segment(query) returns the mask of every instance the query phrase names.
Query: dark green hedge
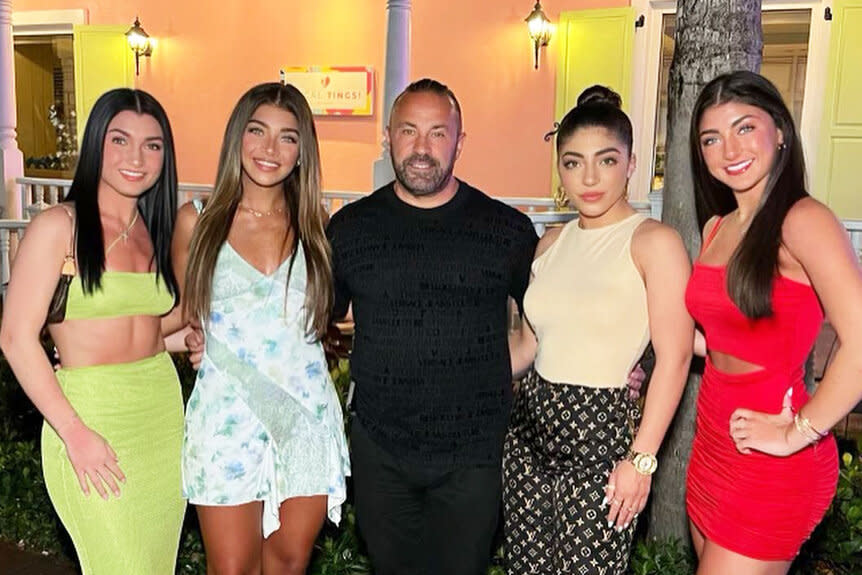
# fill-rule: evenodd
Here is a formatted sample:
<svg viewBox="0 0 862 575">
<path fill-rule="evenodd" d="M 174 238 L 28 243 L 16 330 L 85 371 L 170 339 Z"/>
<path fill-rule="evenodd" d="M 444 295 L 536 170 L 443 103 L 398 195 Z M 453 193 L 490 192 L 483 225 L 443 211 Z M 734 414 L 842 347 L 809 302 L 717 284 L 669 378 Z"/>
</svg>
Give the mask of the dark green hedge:
<svg viewBox="0 0 862 575">
<path fill-rule="evenodd" d="M 50 504 L 42 477 L 38 440 L 42 419 L 16 382 L 6 360 L 0 356 L 0 539 L 22 543 L 26 548 L 74 558 L 74 551 Z M 862 573 L 862 463 L 852 442 L 843 442 L 844 456 L 836 499 L 823 522 L 803 549 L 793 569 L 794 575 L 813 574 L 857 575 Z M 371 573 L 370 565 L 364 554 L 357 533 L 352 505 L 347 503 L 341 527 L 326 526 L 318 539 L 309 573 L 317 575 L 357 575 Z M 694 572 L 693 561 L 678 541 L 662 542 L 646 541 L 641 538 L 635 545 L 630 572 L 636 575 L 689 575 Z M 206 571 L 203 548 L 195 514 L 190 508 L 183 530 L 177 572 L 184 575 L 204 575 Z M 349 365 L 345 359 L 331 364 L 333 378 L 343 399 L 349 381 Z M 194 381 L 194 372 L 182 356 L 175 358 L 186 400 Z M 504 575 L 502 550 L 498 550 L 488 575 Z"/>
</svg>

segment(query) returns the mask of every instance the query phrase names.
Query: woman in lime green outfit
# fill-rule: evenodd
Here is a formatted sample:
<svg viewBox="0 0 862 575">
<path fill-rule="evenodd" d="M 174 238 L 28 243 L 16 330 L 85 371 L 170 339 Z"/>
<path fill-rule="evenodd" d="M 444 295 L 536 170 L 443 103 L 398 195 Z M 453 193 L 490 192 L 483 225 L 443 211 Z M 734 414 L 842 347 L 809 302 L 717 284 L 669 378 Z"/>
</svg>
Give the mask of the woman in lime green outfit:
<svg viewBox="0 0 862 575">
<path fill-rule="evenodd" d="M 153 97 L 142 91 L 120 89 L 107 92 L 95 103 L 88 121 L 75 177 L 64 203 L 39 215 L 29 225 L 14 262 L 0 335 L 0 345 L 22 387 L 45 418 L 42 439 L 42 458 L 46 484 L 52 503 L 73 540 L 84 575 L 165 575 L 173 574 L 185 504 L 181 495 L 180 458 L 183 428 L 182 400 L 176 372 L 163 344 L 163 335 L 183 327 L 176 305 L 177 287 L 170 260 L 170 244 L 176 209 L 176 174 L 172 136 L 165 112 Z M 64 367 L 55 373 L 38 340 L 46 320 Z M 73 275 L 65 298 L 61 298 L 62 275 Z"/>
</svg>

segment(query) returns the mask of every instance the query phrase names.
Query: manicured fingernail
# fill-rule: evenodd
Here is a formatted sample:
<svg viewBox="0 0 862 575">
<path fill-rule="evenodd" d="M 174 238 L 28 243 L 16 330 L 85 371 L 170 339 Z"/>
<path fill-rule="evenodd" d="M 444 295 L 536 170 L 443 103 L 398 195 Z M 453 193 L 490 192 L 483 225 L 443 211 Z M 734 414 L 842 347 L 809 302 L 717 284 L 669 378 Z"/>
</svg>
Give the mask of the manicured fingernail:
<svg viewBox="0 0 862 575">
<path fill-rule="evenodd" d="M 608 528 L 612 528 L 613 526 L 613 521 L 609 520 L 608 523 Z"/>
<path fill-rule="evenodd" d="M 608 498 L 606 495 L 602 501 L 601 506 L 606 506 L 608 502 Z"/>
<path fill-rule="evenodd" d="M 619 524 L 616 528 L 617 533 L 618 532 L 621 532 L 623 530 L 623 526 L 619 526 Z"/>
<path fill-rule="evenodd" d="M 626 529 L 628 529 L 630 524 L 628 521 L 624 526 L 623 528 Z"/>
</svg>

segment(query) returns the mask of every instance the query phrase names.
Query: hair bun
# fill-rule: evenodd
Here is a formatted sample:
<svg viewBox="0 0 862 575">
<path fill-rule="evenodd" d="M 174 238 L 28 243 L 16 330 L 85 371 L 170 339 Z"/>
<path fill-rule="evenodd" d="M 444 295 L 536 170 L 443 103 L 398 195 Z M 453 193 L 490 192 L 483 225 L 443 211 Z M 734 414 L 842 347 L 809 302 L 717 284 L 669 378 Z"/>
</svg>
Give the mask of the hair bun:
<svg viewBox="0 0 862 575">
<path fill-rule="evenodd" d="M 577 106 L 590 105 L 608 105 L 617 109 L 621 109 L 622 100 L 619 94 L 607 87 L 599 85 L 594 85 L 582 91 L 577 100 Z"/>
</svg>

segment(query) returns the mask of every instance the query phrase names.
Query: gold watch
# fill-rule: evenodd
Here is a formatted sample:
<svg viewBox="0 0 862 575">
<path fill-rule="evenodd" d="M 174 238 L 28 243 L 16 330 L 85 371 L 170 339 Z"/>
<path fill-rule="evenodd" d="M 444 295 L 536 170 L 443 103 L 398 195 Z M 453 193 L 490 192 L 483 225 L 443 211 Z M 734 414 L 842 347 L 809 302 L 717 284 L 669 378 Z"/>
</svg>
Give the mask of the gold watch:
<svg viewBox="0 0 862 575">
<path fill-rule="evenodd" d="M 626 460 L 632 463 L 637 472 L 643 475 L 651 475 L 656 471 L 658 464 L 656 456 L 650 453 L 642 452 L 629 451 L 626 457 Z"/>
</svg>

